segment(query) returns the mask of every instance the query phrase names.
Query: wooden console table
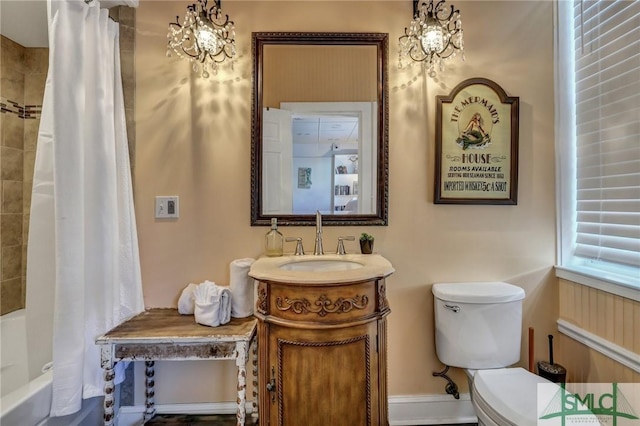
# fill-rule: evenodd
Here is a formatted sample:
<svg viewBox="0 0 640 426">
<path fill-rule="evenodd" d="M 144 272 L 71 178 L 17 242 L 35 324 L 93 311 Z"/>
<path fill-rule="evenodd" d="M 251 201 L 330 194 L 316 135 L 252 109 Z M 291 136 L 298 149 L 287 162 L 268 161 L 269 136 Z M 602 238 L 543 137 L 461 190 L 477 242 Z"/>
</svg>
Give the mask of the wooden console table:
<svg viewBox="0 0 640 426">
<path fill-rule="evenodd" d="M 104 413 L 104 426 L 112 426 L 114 421 L 114 365 L 119 361 L 146 361 L 146 408 L 144 416 L 145 423 L 155 415 L 154 396 L 154 360 L 228 360 L 235 359 L 238 370 L 237 426 L 245 425 L 246 383 L 246 367 L 249 357 L 249 351 L 252 346 L 254 357 L 253 366 L 254 384 L 257 380 L 257 362 L 255 356 L 257 352 L 256 320 L 253 316 L 240 319 L 234 318 L 227 324 L 217 327 L 209 327 L 197 324 L 192 315 L 180 315 L 176 309 L 149 309 L 117 326 L 96 340 L 96 344 L 101 345 L 101 365 L 104 371 L 105 386 Z M 257 413 L 257 386 L 254 385 L 253 413 Z"/>
</svg>

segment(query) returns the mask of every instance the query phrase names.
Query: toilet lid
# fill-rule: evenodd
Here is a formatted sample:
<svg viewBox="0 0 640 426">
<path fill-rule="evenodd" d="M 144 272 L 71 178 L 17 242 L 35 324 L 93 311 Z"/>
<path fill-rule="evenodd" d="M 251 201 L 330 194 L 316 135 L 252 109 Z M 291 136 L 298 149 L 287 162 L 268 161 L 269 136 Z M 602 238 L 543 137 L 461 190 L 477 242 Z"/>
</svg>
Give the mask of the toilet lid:
<svg viewBox="0 0 640 426">
<path fill-rule="evenodd" d="M 476 403 L 500 424 L 523 426 L 534 426 L 538 425 L 537 412 L 537 384 L 551 382 L 522 368 L 505 368 L 503 369 L 479 370 L 475 374 L 473 384 Z"/>
<path fill-rule="evenodd" d="M 432 292 L 435 297 L 443 301 L 462 303 L 487 304 L 503 303 L 519 301 L 525 298 L 525 293 L 523 289 L 517 286 L 503 282 L 458 282 L 456 283 L 435 283 L 432 287 Z"/>
</svg>

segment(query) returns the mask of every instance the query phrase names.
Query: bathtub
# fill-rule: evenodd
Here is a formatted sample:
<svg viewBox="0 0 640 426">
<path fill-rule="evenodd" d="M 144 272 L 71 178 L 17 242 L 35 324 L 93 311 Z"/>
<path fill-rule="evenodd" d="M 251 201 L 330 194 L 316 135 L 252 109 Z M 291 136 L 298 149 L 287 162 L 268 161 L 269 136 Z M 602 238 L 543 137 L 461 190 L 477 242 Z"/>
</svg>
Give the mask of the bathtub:
<svg viewBox="0 0 640 426">
<path fill-rule="evenodd" d="M 28 369 L 25 311 L 19 310 L 0 317 L 0 347 L 1 351 L 0 380 L 1 387 L 0 402 L 0 426 L 61 426 L 96 425 L 101 424 L 102 398 L 94 398 L 83 400 L 82 409 L 77 413 L 63 417 L 49 418 L 52 390 L 52 371 L 49 364 L 42 367 L 42 371 L 35 374 L 30 375 Z"/>
</svg>

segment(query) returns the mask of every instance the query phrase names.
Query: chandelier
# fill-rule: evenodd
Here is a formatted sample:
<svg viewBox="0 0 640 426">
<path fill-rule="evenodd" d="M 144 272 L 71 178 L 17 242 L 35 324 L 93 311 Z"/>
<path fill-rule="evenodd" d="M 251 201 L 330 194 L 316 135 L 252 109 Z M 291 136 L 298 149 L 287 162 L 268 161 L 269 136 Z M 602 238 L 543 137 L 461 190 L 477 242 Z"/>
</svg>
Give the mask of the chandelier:
<svg viewBox="0 0 640 426">
<path fill-rule="evenodd" d="M 214 0 L 212 6 L 208 8 L 208 0 L 198 0 L 198 2 L 187 7 L 186 13 L 182 24 L 180 24 L 178 15 L 176 21 L 169 23 L 167 56 L 172 56 L 173 52 L 179 57 L 187 60 L 192 63 L 194 72 L 199 73 L 205 78 L 209 77 L 210 73 L 216 74 L 220 64 L 226 61 L 233 65 L 233 59 L 236 54 L 234 22 L 229 20 L 229 16 L 222 13 L 221 8 L 221 0 Z"/>
<path fill-rule="evenodd" d="M 463 34 L 460 11 L 452 5 L 448 9 L 445 5 L 445 0 L 440 0 L 434 4 L 434 0 L 429 0 L 428 5 L 425 1 L 418 5 L 419 1 L 413 0 L 414 16 L 409 27 L 405 29 L 405 34 L 399 38 L 399 68 L 416 63 L 420 63 L 424 69 L 428 69 L 430 77 L 436 76 L 434 67 L 437 62 L 440 71 L 444 70 L 443 62 L 456 56 L 459 51 L 464 61 Z"/>
</svg>

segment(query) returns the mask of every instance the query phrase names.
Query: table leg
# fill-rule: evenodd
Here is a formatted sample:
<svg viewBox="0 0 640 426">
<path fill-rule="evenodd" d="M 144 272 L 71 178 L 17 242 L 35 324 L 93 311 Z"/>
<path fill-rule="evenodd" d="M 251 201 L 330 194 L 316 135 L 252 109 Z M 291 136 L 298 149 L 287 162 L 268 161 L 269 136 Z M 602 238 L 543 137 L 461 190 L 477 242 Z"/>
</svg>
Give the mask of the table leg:
<svg viewBox="0 0 640 426">
<path fill-rule="evenodd" d="M 253 356 L 252 363 L 253 389 L 252 394 L 253 394 L 252 413 L 252 418 L 254 419 L 254 423 L 257 424 L 258 414 L 258 367 L 257 350 L 258 352 L 257 343 L 257 337 L 254 337 L 252 344 L 252 352 Z"/>
<path fill-rule="evenodd" d="M 104 388 L 103 417 L 105 426 L 109 426 L 113 425 L 114 417 L 114 395 L 115 387 L 114 383 L 115 373 L 113 368 L 105 368 L 103 373 L 104 381 Z"/>
<path fill-rule="evenodd" d="M 112 354 L 112 345 L 103 345 L 101 348 L 101 367 L 103 368 L 104 390 L 103 413 L 104 426 L 112 426 L 114 422 L 114 395 L 115 387 L 114 380 L 115 376 L 114 365 Z"/>
<path fill-rule="evenodd" d="M 155 380 L 154 361 L 145 361 L 145 367 L 146 365 L 145 373 L 146 379 L 145 377 L 146 398 L 145 402 L 146 404 L 146 409 L 144 415 L 144 420 L 145 422 L 151 419 L 155 414 L 155 403 L 154 399 L 155 393 Z"/>
<path fill-rule="evenodd" d="M 246 412 L 245 408 L 246 402 L 246 368 L 248 344 L 247 342 L 236 342 L 236 349 L 237 353 L 236 360 L 236 364 L 238 369 L 237 392 L 237 426 L 245 426 Z"/>
</svg>

